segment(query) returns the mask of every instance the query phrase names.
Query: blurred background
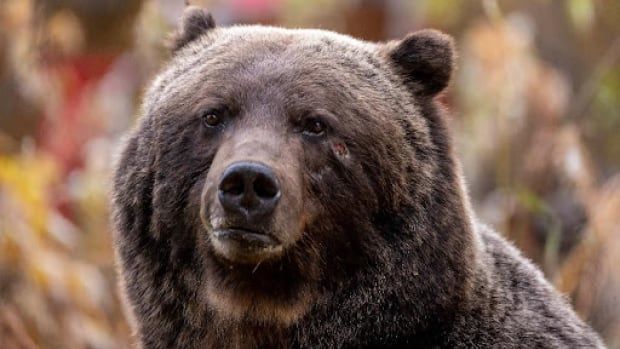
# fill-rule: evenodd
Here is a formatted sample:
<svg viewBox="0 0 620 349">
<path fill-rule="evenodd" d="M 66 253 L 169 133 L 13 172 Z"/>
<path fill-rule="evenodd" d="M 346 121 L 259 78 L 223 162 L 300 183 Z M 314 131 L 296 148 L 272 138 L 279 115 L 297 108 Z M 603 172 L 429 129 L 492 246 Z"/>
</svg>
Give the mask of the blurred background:
<svg viewBox="0 0 620 349">
<path fill-rule="evenodd" d="M 228 1 L 189 1 L 209 8 L 219 24 L 256 23 L 329 29 L 370 40 L 394 39 L 419 28 L 434 27 L 454 35 L 459 49 L 458 69 L 450 89 L 440 97 L 450 112 L 457 153 L 462 160 L 474 205 L 481 219 L 498 229 L 521 248 L 571 300 L 579 314 L 599 332 L 611 348 L 620 348 L 620 99 L 620 1 L 557 0 L 453 1 L 363 0 L 232 0 Z M 141 93 L 168 55 L 164 42 L 185 7 L 182 0 L 0 0 L 0 348 L 129 348 L 132 340 L 118 300 L 106 196 L 112 161 L 120 137 L 134 124 Z"/>
</svg>

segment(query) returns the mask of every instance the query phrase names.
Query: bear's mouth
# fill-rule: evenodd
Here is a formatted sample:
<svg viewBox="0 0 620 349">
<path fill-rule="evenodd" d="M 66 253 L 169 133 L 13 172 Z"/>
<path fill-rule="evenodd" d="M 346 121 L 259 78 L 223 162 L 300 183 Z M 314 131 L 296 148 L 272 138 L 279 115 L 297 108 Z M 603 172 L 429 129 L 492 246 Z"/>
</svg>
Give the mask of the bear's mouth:
<svg viewBox="0 0 620 349">
<path fill-rule="evenodd" d="M 232 262 L 245 263 L 255 263 L 272 258 L 281 254 L 283 247 L 281 242 L 273 236 L 267 233 L 251 230 L 244 228 L 232 227 L 213 230 L 211 237 L 211 241 L 217 254 Z"/>
<path fill-rule="evenodd" d="M 267 248 L 276 246 L 280 244 L 278 240 L 272 236 L 266 233 L 251 230 L 243 228 L 227 228 L 225 229 L 219 229 L 214 231 L 213 234 L 216 239 L 223 240 L 234 241 L 243 244 L 249 248 Z"/>
</svg>

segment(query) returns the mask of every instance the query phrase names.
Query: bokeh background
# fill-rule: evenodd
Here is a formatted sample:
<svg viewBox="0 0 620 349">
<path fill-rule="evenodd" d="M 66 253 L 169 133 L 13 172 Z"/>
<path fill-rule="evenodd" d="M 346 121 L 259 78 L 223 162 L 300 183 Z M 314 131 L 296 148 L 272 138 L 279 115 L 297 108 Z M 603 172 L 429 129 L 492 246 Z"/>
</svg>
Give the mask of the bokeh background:
<svg viewBox="0 0 620 349">
<path fill-rule="evenodd" d="M 436 1 L 378 0 L 234 0 L 228 1 L 190 1 L 210 8 L 218 24 L 259 23 L 296 27 L 321 27 L 371 40 L 394 39 L 419 28 L 434 27 L 454 35 L 459 49 L 458 68 L 451 87 L 439 98 L 449 109 L 458 155 L 462 160 L 473 201 L 480 218 L 502 232 L 539 265 L 558 288 L 568 296 L 581 316 L 599 332 L 611 348 L 620 348 L 620 2 L 577 0 Z M 166 59 L 165 39 L 175 25 L 184 7 L 183 0 L 0 0 L 0 348 L 129 348 L 132 341 L 117 295 L 107 199 L 111 166 L 121 135 L 133 125 L 142 90 Z"/>
</svg>

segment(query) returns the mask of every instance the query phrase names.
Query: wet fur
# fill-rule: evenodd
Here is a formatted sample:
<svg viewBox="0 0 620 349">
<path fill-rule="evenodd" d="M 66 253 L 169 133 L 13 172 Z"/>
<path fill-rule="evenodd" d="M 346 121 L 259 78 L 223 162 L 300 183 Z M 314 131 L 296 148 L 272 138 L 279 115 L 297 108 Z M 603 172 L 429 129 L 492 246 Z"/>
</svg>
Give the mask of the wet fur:
<svg viewBox="0 0 620 349">
<path fill-rule="evenodd" d="M 142 119 L 128 138 L 116 171 L 113 200 L 116 248 L 127 299 L 134 317 L 138 340 L 143 348 L 260 347 L 332 348 L 337 347 L 601 347 L 598 337 L 577 317 L 563 298 L 545 281 L 540 272 L 503 239 L 473 219 L 442 112 L 432 97 L 448 84 L 453 62 L 452 44 L 446 36 L 432 31 L 421 32 L 422 41 L 408 38 L 401 42 L 374 44 L 323 31 L 295 31 L 263 27 L 212 28 L 210 23 L 192 26 L 180 36 L 173 59 L 154 82 L 145 97 Z M 296 113 L 285 108 L 324 109 L 337 117 L 329 141 L 303 147 L 301 159 L 308 226 L 300 240 L 288 249 L 282 259 L 253 266 L 232 265 L 213 256 L 200 219 L 200 192 L 217 151 L 218 137 L 205 137 L 195 116 L 216 91 L 239 104 L 239 114 L 249 118 L 267 114 L 281 121 Z M 414 57 L 427 57 L 419 66 Z M 221 294 L 233 295 L 218 301 Z"/>
</svg>

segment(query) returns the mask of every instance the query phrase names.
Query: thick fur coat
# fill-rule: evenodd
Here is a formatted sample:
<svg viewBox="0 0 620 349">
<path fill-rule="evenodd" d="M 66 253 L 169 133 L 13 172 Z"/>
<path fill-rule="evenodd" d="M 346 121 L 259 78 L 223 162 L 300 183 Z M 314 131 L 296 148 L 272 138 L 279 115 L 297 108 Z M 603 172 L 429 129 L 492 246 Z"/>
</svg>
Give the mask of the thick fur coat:
<svg viewBox="0 0 620 349">
<path fill-rule="evenodd" d="M 113 201 L 116 248 L 124 295 L 142 348 L 258 347 L 333 348 L 339 347 L 520 348 L 602 348 L 599 338 L 578 317 L 536 267 L 496 233 L 477 222 L 471 210 L 442 111 L 433 99 L 449 82 L 454 63 L 452 39 L 436 31 L 421 31 L 395 42 L 371 43 L 320 30 L 294 30 L 257 26 L 216 27 L 211 17 L 199 8 L 189 8 L 173 44 L 174 56 L 146 93 L 141 119 L 125 144 L 114 178 Z M 257 158 L 272 168 L 282 189 L 281 202 L 266 225 L 284 246 L 276 256 L 253 264 L 239 263 L 221 252 L 213 243 L 216 226 L 226 221 L 210 188 L 233 158 Z"/>
</svg>

